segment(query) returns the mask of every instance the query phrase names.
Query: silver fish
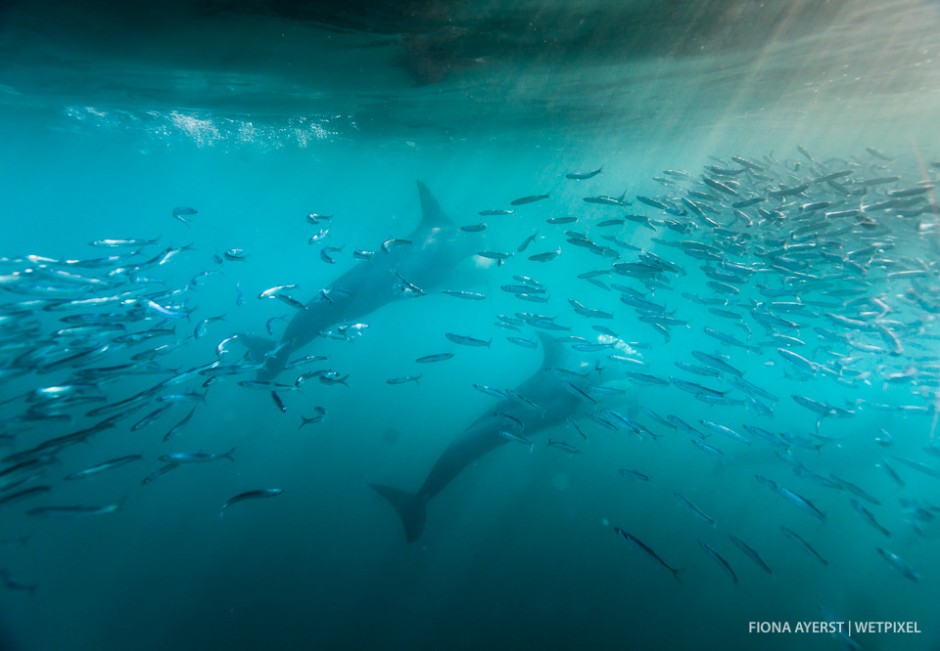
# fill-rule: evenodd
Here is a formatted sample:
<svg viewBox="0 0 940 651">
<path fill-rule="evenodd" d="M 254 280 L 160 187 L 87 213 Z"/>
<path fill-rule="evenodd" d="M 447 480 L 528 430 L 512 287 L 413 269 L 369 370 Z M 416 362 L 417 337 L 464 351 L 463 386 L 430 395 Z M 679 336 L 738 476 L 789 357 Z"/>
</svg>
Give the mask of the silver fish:
<svg viewBox="0 0 940 651">
<path fill-rule="evenodd" d="M 906 578 L 914 582 L 919 582 L 922 576 L 912 568 L 907 562 L 902 559 L 895 553 L 878 546 L 877 551 L 886 561 Z"/>
<path fill-rule="evenodd" d="M 114 503 L 102 506 L 73 505 L 61 506 L 46 506 L 33 508 L 27 511 L 27 515 L 47 517 L 49 516 L 68 517 L 79 517 L 103 515 L 117 512 L 121 507 L 121 503 Z"/>
<path fill-rule="evenodd" d="M 792 530 L 781 524 L 781 529 L 784 534 L 800 546 L 805 551 L 816 559 L 825 566 L 829 565 L 828 560 L 821 556 L 817 550 L 808 542 Z"/>
<path fill-rule="evenodd" d="M 549 194 L 542 194 L 540 195 L 530 195 L 518 198 L 511 201 L 509 205 L 515 206 L 527 204 L 532 203 L 543 200 L 549 198 Z"/>
<path fill-rule="evenodd" d="M 620 527 L 614 527 L 614 532 L 640 549 L 660 565 L 671 573 L 677 582 L 681 582 L 679 579 L 679 572 L 684 570 L 672 567 L 650 547 L 634 536 Z"/>
<path fill-rule="evenodd" d="M 422 376 L 420 375 L 415 375 L 411 376 L 403 376 L 386 379 L 386 384 L 395 385 L 404 384 L 410 382 L 414 382 L 415 384 L 419 384 L 419 381 Z"/>
<path fill-rule="evenodd" d="M 312 417 L 307 417 L 301 416 L 302 421 L 298 429 L 311 424 L 316 424 L 322 422 L 326 419 L 327 411 L 323 406 L 316 406 L 314 409 L 315 415 Z"/>
<path fill-rule="evenodd" d="M 762 569 L 769 574 L 774 574 L 771 569 L 762 558 L 757 551 L 742 540 L 733 534 L 729 534 L 729 537 L 736 546 L 755 563 Z"/>
<path fill-rule="evenodd" d="M 492 340 L 484 340 L 468 336 L 455 334 L 450 332 L 445 333 L 445 337 L 452 342 L 462 345 L 474 347 L 490 347 Z"/>
<path fill-rule="evenodd" d="M 572 180 L 587 180 L 592 178 L 596 176 L 602 172 L 604 166 L 602 166 L 597 169 L 592 171 L 582 172 L 572 172 L 566 174 L 566 178 Z"/>
<path fill-rule="evenodd" d="M 115 458 L 96 465 L 70 474 L 63 478 L 67 480 L 74 480 L 83 479 L 127 464 L 142 459 L 142 455 L 136 454 Z"/>
<path fill-rule="evenodd" d="M 581 451 L 575 447 L 571 445 L 561 441 L 557 441 L 552 439 L 548 439 L 548 446 L 557 448 L 569 453 L 570 454 L 580 454 Z"/>
<path fill-rule="evenodd" d="M 222 459 L 227 459 L 234 463 L 234 455 L 235 447 L 223 453 L 189 452 L 172 453 L 160 456 L 159 461 L 166 463 L 178 464 L 189 463 L 201 463 L 214 461 Z"/>
<path fill-rule="evenodd" d="M 415 360 L 418 363 L 432 363 L 444 361 L 448 360 L 454 357 L 454 353 L 441 353 L 437 354 L 433 354 L 420 357 Z"/>
<path fill-rule="evenodd" d="M 738 584 L 738 579 L 736 574 L 730 564 L 712 547 L 699 539 L 699 544 L 704 551 L 730 576 L 734 584 Z"/>
<path fill-rule="evenodd" d="M 276 497 L 283 493 L 283 489 L 277 488 L 262 489 L 247 491 L 239 494 L 226 501 L 222 506 L 219 512 L 219 517 L 223 518 L 226 510 L 233 505 L 246 500 L 255 499 L 263 499 Z"/>
</svg>

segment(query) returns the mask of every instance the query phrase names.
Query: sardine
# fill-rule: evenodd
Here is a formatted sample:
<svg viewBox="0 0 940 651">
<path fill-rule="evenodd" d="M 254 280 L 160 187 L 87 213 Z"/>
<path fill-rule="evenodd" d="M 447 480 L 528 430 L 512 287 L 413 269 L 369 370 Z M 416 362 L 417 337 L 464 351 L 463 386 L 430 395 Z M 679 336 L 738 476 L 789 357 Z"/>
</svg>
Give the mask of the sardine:
<svg viewBox="0 0 940 651">
<path fill-rule="evenodd" d="M 228 508 L 235 504 L 246 500 L 257 499 L 264 499 L 276 497 L 282 494 L 283 490 L 279 488 L 269 488 L 247 491 L 239 494 L 229 499 L 223 504 L 219 512 L 219 517 L 223 518 L 225 513 Z"/>
</svg>

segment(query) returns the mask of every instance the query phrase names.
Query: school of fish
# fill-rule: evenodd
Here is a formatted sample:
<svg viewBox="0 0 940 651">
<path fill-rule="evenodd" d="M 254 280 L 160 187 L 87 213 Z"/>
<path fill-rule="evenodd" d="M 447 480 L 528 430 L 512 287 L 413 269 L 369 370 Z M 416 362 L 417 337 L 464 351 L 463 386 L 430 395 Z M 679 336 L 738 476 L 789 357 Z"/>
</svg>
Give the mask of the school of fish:
<svg viewBox="0 0 940 651">
<path fill-rule="evenodd" d="M 186 447 L 186 431 L 197 412 L 213 409 L 212 386 L 220 382 L 270 394 L 273 414 L 293 429 L 328 427 L 328 398 L 321 386 L 355 386 L 356 377 L 329 366 L 330 345 L 365 334 L 370 311 L 395 298 L 408 298 L 410 310 L 423 301 L 473 300 L 485 312 L 489 290 L 519 303 L 517 312 L 493 314 L 490 332 L 464 332 L 457 322 L 398 376 L 379 379 L 390 387 L 413 384 L 420 402 L 422 369 L 438 368 L 456 355 L 489 355 L 496 365 L 505 346 L 538 352 L 546 335 L 583 364 L 549 369 L 557 375 L 567 411 L 539 449 L 572 455 L 589 448 L 594 437 L 636 437 L 654 451 L 663 437 L 685 440 L 699 452 L 702 470 L 719 464 L 742 475 L 742 498 L 792 512 L 777 533 L 822 568 L 833 562 L 813 539 L 830 519 L 822 504 L 838 503 L 857 514 L 858 533 L 903 580 L 934 579 L 910 559 L 931 542 L 940 505 L 926 488 L 940 478 L 940 447 L 935 436 L 940 384 L 940 213 L 935 192 L 940 162 L 921 162 L 904 169 L 890 156 L 872 148 L 846 158 L 823 158 L 800 146 L 790 157 L 736 155 L 714 159 L 698 171 L 667 169 L 651 180 L 658 192 L 586 195 L 577 210 L 556 211 L 555 197 L 579 185 L 623 190 L 604 168 L 566 173 L 554 187 L 506 198 L 505 207 L 477 206 L 460 211 L 488 219 L 464 224 L 453 234 L 486 269 L 490 288 L 449 286 L 408 262 L 422 247 L 431 247 L 441 228 L 380 234 L 362 250 L 330 239 L 331 224 L 343 217 L 311 213 L 305 217 L 324 272 L 344 258 L 356 266 L 385 265 L 388 297 L 360 303 L 356 291 L 376 291 L 359 280 L 312 291 L 310 279 L 301 276 L 247 298 L 240 286 L 232 287 L 232 309 L 254 309 L 268 338 L 229 329 L 223 315 L 197 312 L 203 283 L 225 265 L 252 265 L 250 245 L 207 258 L 198 245 L 174 246 L 152 239 L 101 239 L 69 260 L 34 254 L 0 258 L 0 507 L 7 525 L 0 535 L 4 547 L 28 545 L 38 519 L 96 518 L 115 517 L 134 506 L 134 495 L 170 473 L 197 472 L 203 464 L 251 464 L 231 446 L 207 451 Z M 610 529 L 640 555 L 681 582 L 681 572 L 694 563 L 711 563 L 735 585 L 742 581 L 742 563 L 770 576 L 776 571 L 744 523 L 720 522 L 679 485 L 669 487 L 690 527 L 688 558 L 663 558 L 657 550 L 656 533 L 623 513 Z M 494 416 L 500 441 L 535 448 L 524 414 L 545 409 L 522 393 L 466 377 L 465 385 L 502 401 Z M 230 521 L 247 503 L 281 496 L 280 486 L 245 486 L 243 493 L 218 495 L 218 509 L 205 517 Z M 818 450 L 835 448 L 848 459 L 860 449 L 880 451 L 868 474 L 817 465 Z M 658 480 L 636 458 L 598 468 L 638 487 Z M 879 412 L 906 425 L 899 431 L 857 429 L 850 424 L 864 412 Z M 38 588 L 9 564 L 0 548 L 0 578 L 8 590 L 30 592 Z M 324 311 L 323 325 L 309 337 L 281 336 L 291 319 L 309 322 L 314 311 Z M 109 489 L 111 501 L 87 502 L 76 498 L 75 485 L 93 479 Z M 547 267 L 564 272 L 580 295 L 560 295 L 539 277 Z M 215 356 L 180 366 L 188 345 L 207 337 L 216 343 Z M 635 403 L 636 391 L 668 392 L 672 411 Z M 886 515 L 897 511 L 916 536 L 902 546 Z M 166 217 L 184 223 L 211 218 L 192 207 L 178 206 Z M 773 460 L 772 471 L 753 472 L 739 456 L 745 451 Z M 293 414 L 282 397 L 292 391 L 311 395 L 307 411 Z M 70 449 L 100 449 L 100 462 L 76 467 Z M 98 444 L 105 432 L 128 434 L 122 450 Z M 149 457 L 132 435 L 162 444 L 165 453 Z M 170 287 L 165 279 L 194 266 L 188 283 Z M 887 476 L 897 489 L 891 496 L 868 486 L 882 486 Z M 522 242 L 508 242 L 506 232 L 532 231 Z"/>
</svg>

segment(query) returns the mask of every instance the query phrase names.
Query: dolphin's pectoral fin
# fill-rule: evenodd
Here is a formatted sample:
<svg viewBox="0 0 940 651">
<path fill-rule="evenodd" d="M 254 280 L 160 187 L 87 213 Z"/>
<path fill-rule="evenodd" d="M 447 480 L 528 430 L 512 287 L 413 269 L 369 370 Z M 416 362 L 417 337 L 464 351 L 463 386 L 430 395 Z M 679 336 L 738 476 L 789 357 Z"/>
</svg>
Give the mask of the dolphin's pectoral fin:
<svg viewBox="0 0 940 651">
<path fill-rule="evenodd" d="M 274 341 L 257 335 L 247 334 L 238 334 L 238 341 L 245 346 L 248 352 L 248 358 L 252 361 L 259 364 L 265 362 L 268 354 L 274 349 L 276 345 Z"/>
<path fill-rule="evenodd" d="M 410 543 L 415 541 L 421 536 L 425 524 L 426 512 L 426 500 L 416 495 L 403 490 L 387 486 L 375 484 L 368 484 L 371 488 L 388 501 L 395 508 L 401 519 L 405 530 L 406 540 Z"/>
<path fill-rule="evenodd" d="M 421 220 L 421 225 L 425 227 L 430 227 L 446 225 L 451 223 L 450 219 L 445 215 L 438 202 L 424 183 L 417 180 L 417 184 L 421 206 L 422 215 Z"/>
</svg>

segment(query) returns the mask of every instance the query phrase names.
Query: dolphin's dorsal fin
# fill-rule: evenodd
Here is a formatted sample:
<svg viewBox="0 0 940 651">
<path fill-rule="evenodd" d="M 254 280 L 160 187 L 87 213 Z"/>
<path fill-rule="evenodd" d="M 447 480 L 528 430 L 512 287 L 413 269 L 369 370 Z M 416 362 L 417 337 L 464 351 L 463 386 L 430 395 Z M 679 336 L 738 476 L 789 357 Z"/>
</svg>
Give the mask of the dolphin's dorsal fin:
<svg viewBox="0 0 940 651">
<path fill-rule="evenodd" d="M 432 227 L 439 226 L 451 223 L 430 191 L 423 182 L 417 180 L 417 185 L 420 199 L 422 215 L 421 220 L 421 225 L 427 227 Z"/>
<path fill-rule="evenodd" d="M 543 354 L 542 370 L 548 369 L 549 370 L 563 365 L 562 362 L 565 352 L 561 344 L 555 340 L 555 338 L 541 331 L 536 332 L 542 344 Z"/>
</svg>

